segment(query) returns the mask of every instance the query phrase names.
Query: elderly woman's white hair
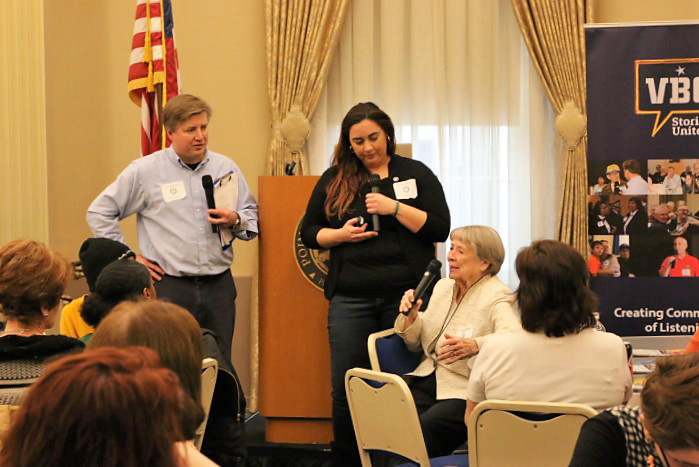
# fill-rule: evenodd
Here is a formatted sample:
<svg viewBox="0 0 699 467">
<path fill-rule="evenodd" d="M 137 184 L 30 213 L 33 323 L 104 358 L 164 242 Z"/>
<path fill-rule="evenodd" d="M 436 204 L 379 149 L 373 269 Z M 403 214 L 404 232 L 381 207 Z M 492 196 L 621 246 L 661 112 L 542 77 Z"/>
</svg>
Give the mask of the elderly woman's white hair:
<svg viewBox="0 0 699 467">
<path fill-rule="evenodd" d="M 489 268 L 484 272 L 489 275 L 494 275 L 499 272 L 505 256 L 505 251 L 500 237 L 496 230 L 488 226 L 472 225 L 457 228 L 452 231 L 450 235 L 450 239 L 459 241 L 463 243 L 468 243 L 473 249 L 475 255 L 483 261 L 489 263 Z"/>
</svg>

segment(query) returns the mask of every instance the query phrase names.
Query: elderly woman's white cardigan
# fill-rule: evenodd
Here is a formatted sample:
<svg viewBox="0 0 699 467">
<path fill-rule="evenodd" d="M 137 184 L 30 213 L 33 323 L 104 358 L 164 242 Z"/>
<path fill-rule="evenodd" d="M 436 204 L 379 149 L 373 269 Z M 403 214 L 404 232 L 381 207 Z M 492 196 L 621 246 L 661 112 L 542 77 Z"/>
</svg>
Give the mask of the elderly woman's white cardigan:
<svg viewBox="0 0 699 467">
<path fill-rule="evenodd" d="M 472 330 L 470 335 L 481 348 L 484 341 L 491 333 L 516 331 L 521 329 L 521 320 L 514 306 L 514 293 L 500 281 L 497 276 L 485 276 L 469 289 L 458 304 L 452 303 L 455 292 L 455 281 L 451 279 L 442 279 L 436 284 L 428 306 L 424 312 L 420 312 L 412 325 L 404 330 L 406 317 L 400 313 L 394 324 L 397 334 L 401 336 L 410 350 L 415 351 L 422 349 L 426 357 L 410 375 L 419 376 L 427 376 L 436 370 L 437 399 L 466 399 L 466 391 L 474 357 L 461 359 L 452 364 L 446 365 L 436 360 L 436 350 L 443 340 L 445 333 L 461 337 L 462 332 Z"/>
</svg>

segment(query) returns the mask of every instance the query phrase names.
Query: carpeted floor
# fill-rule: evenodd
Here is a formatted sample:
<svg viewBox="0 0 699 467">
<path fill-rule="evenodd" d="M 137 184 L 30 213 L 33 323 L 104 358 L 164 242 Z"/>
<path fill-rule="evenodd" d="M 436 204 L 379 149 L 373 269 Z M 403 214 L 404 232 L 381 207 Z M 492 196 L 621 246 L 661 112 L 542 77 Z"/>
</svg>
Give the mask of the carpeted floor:
<svg viewBox="0 0 699 467">
<path fill-rule="evenodd" d="M 288 466 L 321 467 L 330 467 L 330 450 L 329 445 L 305 444 L 307 445 L 270 443 L 265 441 L 265 418 L 258 414 L 252 414 L 246 420 L 246 437 L 248 456 L 245 462 L 245 466 L 254 467 Z"/>
</svg>

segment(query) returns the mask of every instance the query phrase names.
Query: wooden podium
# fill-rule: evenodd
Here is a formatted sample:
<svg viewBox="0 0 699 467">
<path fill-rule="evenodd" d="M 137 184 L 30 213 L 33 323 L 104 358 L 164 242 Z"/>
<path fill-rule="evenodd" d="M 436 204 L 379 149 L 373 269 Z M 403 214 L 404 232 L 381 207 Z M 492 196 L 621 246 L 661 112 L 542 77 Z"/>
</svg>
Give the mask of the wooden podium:
<svg viewBox="0 0 699 467">
<path fill-rule="evenodd" d="M 298 236 L 298 228 L 313 188 L 319 176 L 264 176 L 259 178 L 259 202 L 260 250 L 259 259 L 259 412 L 267 418 L 266 440 L 270 442 L 289 443 L 329 443 L 332 439 L 330 365 L 327 325 L 327 302 L 321 290 L 311 282 L 323 282 L 322 266 L 318 271 L 316 265 L 322 263 L 316 252 L 304 248 Z"/>
</svg>

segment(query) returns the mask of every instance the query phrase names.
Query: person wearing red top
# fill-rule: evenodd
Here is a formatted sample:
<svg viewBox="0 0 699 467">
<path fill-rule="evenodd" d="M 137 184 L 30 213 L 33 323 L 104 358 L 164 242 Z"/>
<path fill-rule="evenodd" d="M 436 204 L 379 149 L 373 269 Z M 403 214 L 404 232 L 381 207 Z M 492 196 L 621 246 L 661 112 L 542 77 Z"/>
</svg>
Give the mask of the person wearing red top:
<svg viewBox="0 0 699 467">
<path fill-rule="evenodd" d="M 594 277 L 597 276 L 601 268 L 601 262 L 600 258 L 604 251 L 604 247 L 601 241 L 594 241 L 590 243 L 591 249 L 591 254 L 587 261 L 589 274 Z"/>
<path fill-rule="evenodd" d="M 685 353 L 699 352 L 699 329 L 697 329 L 697 330 L 690 340 L 690 341 L 688 345 L 685 350 Z"/>
<path fill-rule="evenodd" d="M 687 249 L 688 245 L 687 240 L 683 237 L 677 237 L 673 243 L 676 255 L 668 256 L 661 265 L 659 272 L 660 277 L 699 277 L 699 261 L 697 258 L 687 254 Z"/>
</svg>

